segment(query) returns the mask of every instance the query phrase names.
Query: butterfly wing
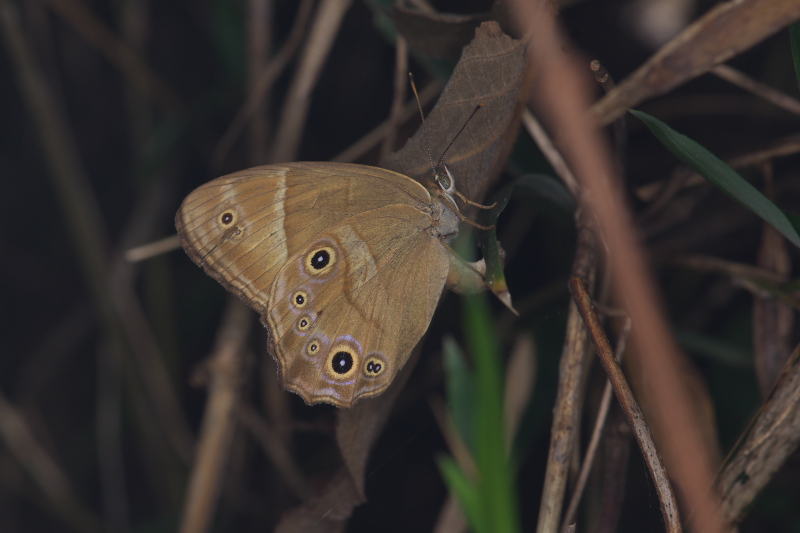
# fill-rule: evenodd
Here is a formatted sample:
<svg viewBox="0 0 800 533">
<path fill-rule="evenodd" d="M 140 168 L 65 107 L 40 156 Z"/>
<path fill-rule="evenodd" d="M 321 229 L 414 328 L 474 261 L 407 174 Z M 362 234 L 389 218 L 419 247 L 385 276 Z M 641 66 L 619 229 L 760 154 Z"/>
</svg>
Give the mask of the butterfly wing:
<svg viewBox="0 0 800 533">
<path fill-rule="evenodd" d="M 278 362 L 283 386 L 300 394 L 309 403 L 326 402 L 346 408 L 360 397 L 374 396 L 386 388 L 426 330 L 443 288 L 449 266 L 449 252 L 431 232 L 431 196 L 423 186 L 405 176 L 373 167 L 332 163 L 294 163 L 258 167 L 219 178 L 196 189 L 187 197 L 177 215 L 176 224 L 184 249 L 196 263 L 262 315 L 262 321 L 270 332 L 270 350 Z"/>
<path fill-rule="evenodd" d="M 395 204 L 350 217 L 317 236 L 279 272 L 272 289 L 267 312 L 261 319 L 272 333 L 271 348 L 278 362 L 284 386 L 302 396 L 307 403 L 327 402 L 342 407 L 350 407 L 358 398 L 377 395 L 388 386 L 428 327 L 444 286 L 449 267 L 449 250 L 429 232 L 431 220 L 429 215 L 410 206 Z"/>
<path fill-rule="evenodd" d="M 187 196 L 176 216 L 176 223 L 182 246 L 193 261 L 204 268 L 206 272 L 260 313 L 265 311 L 270 288 L 278 272 L 296 253 L 328 228 L 349 217 L 384 206 L 398 204 L 423 206 L 431 202 L 429 192 L 417 182 L 394 172 L 360 165 L 316 162 L 261 166 L 230 174 L 204 184 Z"/>
</svg>

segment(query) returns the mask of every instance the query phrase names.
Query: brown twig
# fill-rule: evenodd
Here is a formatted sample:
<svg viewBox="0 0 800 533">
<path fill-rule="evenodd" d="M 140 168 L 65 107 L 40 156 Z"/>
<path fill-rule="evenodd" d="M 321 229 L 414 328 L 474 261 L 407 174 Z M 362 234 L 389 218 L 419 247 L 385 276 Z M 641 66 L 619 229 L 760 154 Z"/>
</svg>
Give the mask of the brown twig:
<svg viewBox="0 0 800 533">
<path fill-rule="evenodd" d="M 597 519 L 595 533 L 615 533 L 618 529 L 618 524 L 625 498 L 625 490 L 627 482 L 627 473 L 630 455 L 632 433 L 621 408 L 617 404 L 612 406 L 607 423 L 604 440 L 604 453 L 602 497 L 600 505 L 601 511 Z"/>
<path fill-rule="evenodd" d="M 562 532 L 574 521 L 583 492 L 590 473 L 605 425 L 606 420 L 611 403 L 612 388 L 610 382 L 606 382 L 591 437 L 581 464 L 581 469 L 575 484 L 571 499 L 561 525 Z M 620 362 L 626 347 L 631 325 L 630 319 L 626 317 L 615 351 L 616 362 Z"/>
<path fill-rule="evenodd" d="M 729 520 L 736 521 L 741 519 L 746 510 L 792 453 L 796 451 L 800 442 L 800 411 L 797 407 L 800 402 L 800 348 L 796 348 L 785 364 L 779 378 L 767 399 L 744 432 L 726 460 L 724 466 L 717 479 L 717 486 L 722 497 L 722 509 Z"/>
<path fill-rule="evenodd" d="M 251 404 L 242 401 L 237 410 L 237 415 L 244 428 L 248 430 L 259 443 L 267 456 L 271 460 L 274 467 L 281 475 L 286 484 L 298 499 L 307 500 L 311 495 L 311 491 L 302 473 L 285 444 L 263 417 L 261 417 Z"/>
<path fill-rule="evenodd" d="M 68 22 L 81 36 L 107 58 L 138 91 L 149 96 L 167 113 L 184 112 L 185 107 L 177 93 L 172 90 L 162 78 L 158 76 L 140 56 L 137 52 L 120 39 L 111 31 L 84 4 L 77 0 L 47 0 L 52 9 Z"/>
<path fill-rule="evenodd" d="M 180 242 L 177 235 L 173 235 L 168 237 L 126 250 L 123 257 L 129 262 L 138 262 L 155 257 L 173 250 L 180 249 Z"/>
<path fill-rule="evenodd" d="M 741 88 L 746 90 L 767 101 L 791 113 L 800 114 L 800 101 L 792 97 L 765 84 L 759 82 L 741 72 L 726 65 L 719 65 L 710 70 L 713 74 Z"/>
<path fill-rule="evenodd" d="M 320 4 L 313 22 L 294 77 L 288 91 L 288 96 L 283 105 L 283 110 L 270 159 L 271 162 L 291 161 L 295 159 L 298 147 L 305 125 L 310 103 L 311 92 L 316 84 L 334 40 L 340 28 L 345 13 L 353 0 L 323 0 Z"/>
<path fill-rule="evenodd" d="M 555 171 L 575 198 L 578 198 L 580 190 L 574 175 L 564 160 L 563 157 L 549 137 L 542 126 L 529 109 L 525 109 L 522 116 L 523 125 L 534 140 Z"/>
<path fill-rule="evenodd" d="M 568 312 L 566 336 L 560 362 L 558 391 L 554 409 L 551 439 L 537 529 L 539 533 L 555 532 L 559 527 L 571 460 L 581 413 L 582 400 L 585 383 L 584 374 L 586 370 L 589 352 L 589 338 L 581 320 L 578 308 L 572 301 Z M 572 268 L 572 274 L 593 284 L 596 270 L 595 247 L 595 236 L 585 211 L 580 208 L 576 214 L 578 229 L 578 242 L 576 248 L 576 255 Z"/>
<path fill-rule="evenodd" d="M 252 323 L 250 311 L 235 296 L 229 296 L 223 322 L 218 332 L 214 350 L 209 359 L 210 371 L 209 395 L 202 423 L 194 466 L 191 473 L 179 531 L 183 533 L 201 533 L 209 529 L 222 485 L 223 472 L 229 457 L 229 448 L 236 425 L 235 411 L 240 394 L 240 385 L 243 379 L 243 347 Z"/>
<path fill-rule="evenodd" d="M 313 0 L 303 0 L 300 4 L 293 26 L 286 41 L 272 60 L 262 68 L 255 84 L 248 93 L 247 101 L 241 107 L 212 152 L 211 161 L 212 168 L 219 168 L 229 152 L 231 147 L 249 119 L 255 113 L 261 102 L 267 100 L 270 89 L 291 60 L 302 43 L 313 6 Z"/>
<path fill-rule="evenodd" d="M 592 117 L 600 124 L 607 124 L 648 98 L 665 93 L 679 85 L 707 72 L 800 18 L 800 4 L 788 1 L 776 3 L 772 0 L 742 0 L 717 4 L 655 53 L 652 57 L 591 108 Z M 730 26 L 724 23 L 736 19 L 749 22 L 738 26 L 741 31 L 730 31 Z"/>
<path fill-rule="evenodd" d="M 598 131 L 597 124 L 586 113 L 592 96 L 582 63 L 562 53 L 566 45 L 565 38 L 551 17 L 544 16 L 528 3 L 517 0 L 514 4 L 520 21 L 533 38 L 529 56 L 539 74 L 540 83 L 535 94 L 538 109 L 546 110 L 565 142 L 562 151 L 581 185 L 585 203 L 597 220 L 598 232 L 609 249 L 607 255 L 614 287 L 628 312 L 636 320 L 632 342 L 646 372 L 660 378 L 653 381 L 651 389 L 654 394 L 654 420 L 663 431 L 665 451 L 672 457 L 680 457 L 671 473 L 687 501 L 695 506 L 694 525 L 703 532 L 718 532 L 727 530 L 718 508 L 718 499 L 708 490 L 713 481 L 713 461 L 702 437 L 701 427 L 679 372 L 680 353 L 660 306 L 660 299 L 644 256 L 638 245 L 624 197 L 615 176 L 607 144 Z M 601 114 L 604 121 L 615 118 L 619 113 L 608 113 L 609 107 Z M 614 93 L 622 88 L 621 82 Z"/>
<path fill-rule="evenodd" d="M 267 59 L 270 54 L 271 38 L 273 34 L 272 20 L 274 8 L 274 0 L 250 0 L 246 3 L 248 7 L 247 26 L 248 48 L 248 99 L 258 102 L 252 113 L 248 138 L 250 164 L 254 166 L 264 163 L 267 145 L 268 124 L 265 104 L 267 100 L 259 90 L 259 74 L 262 66 L 267 64 Z"/>
<path fill-rule="evenodd" d="M 362 157 L 370 150 L 389 135 L 391 127 L 391 120 L 387 119 L 363 136 L 351 146 L 330 160 L 340 162 L 351 162 L 356 161 Z M 419 93 L 421 102 L 423 106 L 432 101 L 441 91 L 441 84 L 436 81 L 432 81 Z M 412 101 L 406 103 L 402 110 L 401 121 L 405 121 L 418 114 L 418 109 L 416 101 Z"/>
<path fill-rule="evenodd" d="M 79 531 L 89 533 L 102 531 L 102 527 L 97 517 L 93 515 L 85 505 L 77 499 L 76 492 L 70 484 L 61 468 L 45 449 L 41 446 L 33 434 L 24 418 L 12 405 L 0 390 L 0 437 L 18 462 L 22 465 L 46 497 L 49 503 L 65 522 Z"/>
<path fill-rule="evenodd" d="M 152 400 L 157 407 L 153 411 L 170 443 L 181 458 L 187 461 L 191 454 L 192 440 L 188 427 L 182 416 L 156 343 L 137 298 L 128 284 L 119 284 L 109 275 L 108 242 L 99 207 L 79 158 L 73 135 L 54 97 L 49 91 L 47 82 L 22 33 L 17 13 L 11 2 L 4 0 L 0 4 L 0 24 L 17 73 L 17 80 L 40 137 L 45 160 L 63 211 L 92 300 L 110 337 L 127 353 L 128 342 L 133 349 L 134 360 L 141 373 Z"/>
<path fill-rule="evenodd" d="M 392 102 L 388 121 L 389 125 L 388 133 L 384 139 L 381 148 L 380 159 L 383 160 L 390 152 L 394 151 L 398 130 L 403 120 L 402 116 L 403 104 L 406 98 L 408 83 L 408 46 L 404 37 L 398 35 L 395 46 L 396 48 L 395 60 L 394 89 Z"/>
<path fill-rule="evenodd" d="M 600 322 L 593 308 L 592 301 L 584 281 L 579 278 L 573 278 L 568 285 L 602 365 L 607 373 L 610 383 L 632 429 L 657 491 L 667 532 L 678 532 L 682 531 L 677 503 L 667 474 L 662 461 L 640 409 L 616 359 Z"/>
</svg>

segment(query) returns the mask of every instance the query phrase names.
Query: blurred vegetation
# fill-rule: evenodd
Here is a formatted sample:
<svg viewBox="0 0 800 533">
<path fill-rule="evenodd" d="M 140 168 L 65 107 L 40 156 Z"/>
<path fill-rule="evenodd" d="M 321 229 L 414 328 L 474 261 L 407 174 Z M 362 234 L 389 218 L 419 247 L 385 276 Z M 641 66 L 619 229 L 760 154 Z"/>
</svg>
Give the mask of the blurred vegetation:
<svg viewBox="0 0 800 533">
<path fill-rule="evenodd" d="M 247 98 L 253 1 L 168 2 L 48 0 L 0 1 L 5 24 L 0 65 L 0 160 L 3 267 L 0 289 L 4 309 L 0 337 L 8 343 L 0 360 L 0 514 L 3 531 L 175 531 L 180 521 L 195 440 L 204 413 L 211 353 L 226 303 L 226 292 L 177 250 L 132 265 L 121 259 L 124 250 L 173 235 L 173 216 L 183 197 L 203 181 L 265 161 L 298 58 L 292 56 L 259 112 L 267 135 L 255 150 L 248 143 L 259 136 L 246 127 L 222 159 L 213 159 L 222 138 Z M 754 299 L 735 275 L 671 261 L 681 255 L 699 254 L 753 266 L 762 245 L 763 221 L 704 181 L 681 191 L 664 216 L 636 219 L 657 273 L 674 331 L 711 395 L 721 450 L 729 451 L 763 400 L 754 368 Z M 516 505 L 523 532 L 536 529 L 569 296 L 566 287 L 576 241 L 570 202 L 547 180 L 553 173 L 530 138 L 522 131 L 497 190 L 512 178 L 539 176 L 534 192 L 519 186 L 498 223 L 498 235 L 508 254 L 506 278 L 520 316 L 513 319 L 495 299 L 487 302 L 499 352 L 505 358 L 522 332 L 535 338 L 536 369 L 530 397 L 514 437 L 511 466 L 516 469 Z M 446 294 L 423 343 L 422 354 L 370 456 L 366 471 L 366 503 L 356 508 L 346 531 L 432 531 L 449 492 L 436 460 L 451 453 L 429 400 L 445 397 L 442 338 L 449 334 L 470 355 L 476 317 L 462 321 L 464 313 L 482 313 Z M 378 3 L 355 1 L 347 12 L 313 92 L 296 160 L 331 160 L 388 117 L 394 89 L 395 48 L 390 20 Z M 704 75 L 640 107 L 725 159 L 747 153 L 797 131 L 798 117 L 712 75 Z M 321 491 L 341 461 L 334 436 L 335 408 L 304 405 L 299 397 L 278 392 L 262 329 L 254 327 L 247 344 L 247 371 L 242 378 L 243 402 L 256 408 L 285 441 L 311 492 Z M 270 531 L 299 500 L 249 431 L 235 431 L 212 531 Z M 654 52 L 639 38 L 632 0 L 564 2 L 559 18 L 577 47 L 587 56 L 600 59 L 615 79 L 622 79 Z M 635 214 L 644 215 L 653 194 L 679 164 L 636 118 L 627 117 L 629 132 L 624 151 L 625 187 Z M 739 531 L 800 531 L 800 462 L 795 452 L 753 506 Z M 729 62 L 732 66 L 794 98 L 799 97 L 788 31 L 782 31 Z M 635 446 L 628 463 L 619 531 L 657 531 L 663 528 L 656 497 Z M 784 211 L 800 212 L 799 156 L 791 154 L 771 160 L 769 194 Z M 267 57 L 275 57 L 290 35 L 300 1 L 263 2 L 272 9 Z M 409 67 L 421 88 L 441 78 L 444 64 L 412 53 Z M 599 515 L 602 487 L 599 473 L 591 477 L 578 523 L 591 523 Z M 589 376 L 584 433 L 588 435 L 604 379 L 598 364 Z M 42 74 L 31 82 L 48 91 L 53 108 L 30 108 L 30 85 L 24 85 L 26 67 Z M 488 12 L 490 1 L 432 1 L 442 12 Z M 27 65 L 16 60 L 9 25 L 15 25 L 28 50 Z M 764 172 L 749 166 L 738 171 L 758 189 L 765 192 Z M 61 156 L 46 149 L 50 134 L 69 139 Z M 690 21 L 713 5 L 700 0 L 686 5 Z M 399 145 L 417 128 L 416 117 L 399 127 Z M 162 369 L 165 388 L 153 389 L 148 370 Z M 380 148 L 377 144 L 356 162 L 376 165 Z M 797 250 L 789 247 L 787 279 L 796 273 Z M 122 41 L 142 62 L 133 62 L 112 45 Z M 80 173 L 70 190 L 64 173 Z M 789 348 L 799 340 L 790 329 Z"/>
</svg>

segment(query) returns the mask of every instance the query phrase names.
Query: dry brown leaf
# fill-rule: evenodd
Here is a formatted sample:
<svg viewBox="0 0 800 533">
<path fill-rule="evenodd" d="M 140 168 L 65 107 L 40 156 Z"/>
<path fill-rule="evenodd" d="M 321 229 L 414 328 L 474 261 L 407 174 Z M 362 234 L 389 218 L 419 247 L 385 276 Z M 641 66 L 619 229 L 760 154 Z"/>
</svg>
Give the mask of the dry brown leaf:
<svg viewBox="0 0 800 533">
<path fill-rule="evenodd" d="M 755 365 L 759 388 L 764 398 L 768 394 L 778 377 L 791 351 L 794 320 L 793 308 L 774 297 L 757 294 L 754 299 L 753 309 Z M 757 261 L 757 266 L 786 278 L 790 274 L 792 267 L 786 240 L 770 224 L 763 224 L 762 239 Z M 771 168 L 767 166 L 766 194 L 773 199 Z"/>
<path fill-rule="evenodd" d="M 440 99 L 426 123 L 433 153 L 441 153 L 478 103 L 486 104 L 448 153 L 447 161 L 457 178 L 459 190 L 470 196 L 485 190 L 492 178 L 498 175 L 516 133 L 514 125 L 519 119 L 518 93 L 522 84 L 524 68 L 523 45 L 502 33 L 497 23 L 485 23 L 476 32 L 475 40 L 466 49 Z M 337 440 L 345 464 L 321 494 L 310 501 L 286 514 L 276 530 L 281 533 L 329 533 L 342 530 L 354 507 L 366 501 L 364 487 L 365 471 L 370 451 L 386 422 L 395 400 L 413 370 L 420 351 L 419 346 L 387 390 L 379 397 L 362 400 L 348 410 L 338 411 Z M 431 175 L 423 132 L 419 130 L 400 151 L 390 154 L 383 166 L 420 180 Z"/>
<path fill-rule="evenodd" d="M 517 133 L 521 108 L 519 99 L 525 76 L 524 44 L 505 35 L 496 22 L 485 22 L 476 30 L 474 40 L 465 48 L 461 58 L 435 107 L 425 122 L 430 143 L 430 154 L 437 160 L 478 104 L 483 104 L 483 108 L 476 114 L 446 154 L 446 162 L 453 171 L 458 189 L 470 199 L 478 201 L 493 180 L 499 175 Z M 431 169 L 427 149 L 429 145 L 422 130 L 418 129 L 414 136 L 399 150 L 391 154 L 380 165 L 409 176 L 421 182 L 430 179 Z"/>
<path fill-rule="evenodd" d="M 431 58 L 458 61 L 463 49 L 473 38 L 477 27 L 483 22 L 492 20 L 499 21 L 503 27 L 507 26 L 501 21 L 506 18 L 506 10 L 495 4 L 490 12 L 466 15 L 446 13 L 428 13 L 399 6 L 394 7 L 391 13 L 392 20 L 400 33 L 406 38 L 411 48 Z"/>
<path fill-rule="evenodd" d="M 333 478 L 320 496 L 286 513 L 274 531 L 278 533 L 336 533 L 344 531 L 347 521 L 354 507 L 364 501 L 360 496 L 348 473 L 343 468 Z"/>
<path fill-rule="evenodd" d="M 355 507 L 366 501 L 364 490 L 365 470 L 371 448 L 378 437 L 386 422 L 396 399 L 412 372 L 421 351 L 419 345 L 412 353 L 410 359 L 400 371 L 386 391 L 376 398 L 362 399 L 349 410 L 339 410 L 336 431 L 338 444 L 345 463 L 321 494 L 286 514 L 276 529 L 276 533 L 332 533 L 343 530 L 347 520 Z"/>
<path fill-rule="evenodd" d="M 740 0 L 720 3 L 664 46 L 646 62 L 591 108 L 592 116 L 602 124 L 608 124 L 620 116 L 629 108 L 636 106 L 646 99 L 665 93 L 677 86 L 705 73 L 794 22 L 800 17 L 800 3 L 795 0 Z"/>
<path fill-rule="evenodd" d="M 722 507 L 729 520 L 740 520 L 743 516 L 744 512 L 787 459 L 797 448 L 800 443 L 800 411 L 797 407 L 800 401 L 800 347 L 797 347 L 783 369 L 782 373 L 770 395 L 754 418 L 748 429 L 734 448 L 717 480 L 717 485 L 722 498 Z"/>
</svg>

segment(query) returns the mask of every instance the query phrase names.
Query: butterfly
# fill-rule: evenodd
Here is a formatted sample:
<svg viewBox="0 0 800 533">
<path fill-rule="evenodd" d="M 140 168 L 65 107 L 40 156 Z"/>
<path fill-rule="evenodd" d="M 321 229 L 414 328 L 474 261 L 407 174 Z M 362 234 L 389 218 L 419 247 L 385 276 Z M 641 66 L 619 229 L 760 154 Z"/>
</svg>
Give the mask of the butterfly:
<svg viewBox="0 0 800 533">
<path fill-rule="evenodd" d="M 298 162 L 256 167 L 220 177 L 197 188 L 184 200 L 175 218 L 181 244 L 191 259 L 260 314 L 261 322 L 269 331 L 268 349 L 278 363 L 281 386 L 300 395 L 309 404 L 326 402 L 345 409 L 361 398 L 376 396 L 387 388 L 429 326 L 445 285 L 461 292 L 485 289 L 482 273 L 457 255 L 448 245 L 457 235 L 460 222 L 465 219 L 455 201 L 455 180 L 445 164 L 445 173 L 436 172 L 428 187 L 404 175 L 378 167 L 330 162 Z"/>
</svg>

